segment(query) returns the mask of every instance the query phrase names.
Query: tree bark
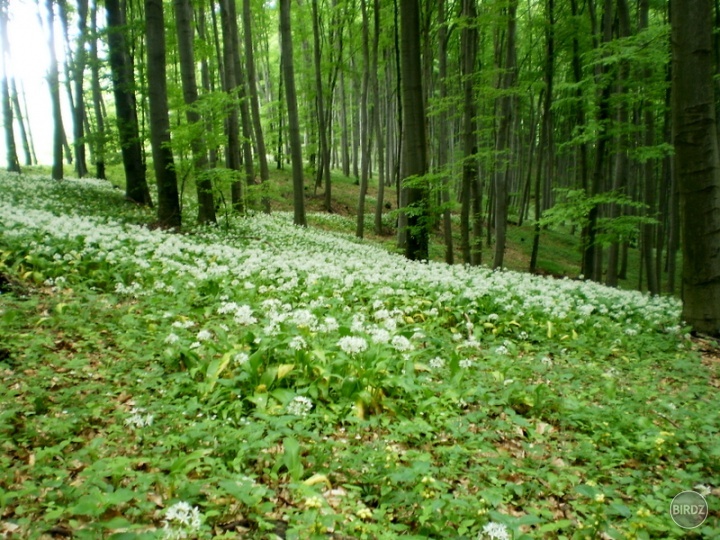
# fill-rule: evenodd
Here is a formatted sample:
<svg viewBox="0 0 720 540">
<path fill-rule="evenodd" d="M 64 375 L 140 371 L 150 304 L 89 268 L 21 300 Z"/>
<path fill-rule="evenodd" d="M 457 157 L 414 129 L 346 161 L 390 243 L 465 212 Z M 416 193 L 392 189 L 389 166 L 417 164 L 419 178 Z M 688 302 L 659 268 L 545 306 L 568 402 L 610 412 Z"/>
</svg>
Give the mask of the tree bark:
<svg viewBox="0 0 720 540">
<path fill-rule="evenodd" d="M 48 48 L 50 55 L 50 61 L 48 75 L 48 79 L 51 97 L 53 121 L 53 153 L 52 178 L 56 180 L 62 180 L 64 176 L 63 165 L 63 139 L 64 131 L 61 110 L 58 65 L 57 55 L 55 49 L 54 14 L 53 0 L 46 0 L 47 19 L 48 29 Z"/>
<path fill-rule="evenodd" d="M 683 317 L 696 331 L 720 337 L 720 158 L 718 154 L 713 73 L 712 36 L 712 6 L 710 0 L 687 0 L 681 8 L 672 10 L 673 116 L 676 175 L 680 192 L 681 223 L 683 254 Z"/>
<path fill-rule="evenodd" d="M 243 30 L 245 49 L 245 57 L 248 89 L 253 126 L 260 170 L 260 177 L 263 184 L 269 181 L 269 168 L 267 160 L 267 153 L 261 119 L 256 73 L 255 56 L 253 46 L 252 21 L 250 0 L 243 0 Z M 263 193 L 261 201 L 263 210 L 266 214 L 271 212 L 270 200 L 265 191 L 268 185 L 263 185 Z"/>
<path fill-rule="evenodd" d="M 8 66 L 9 48 L 9 40 L 7 32 L 8 15 L 7 8 L 7 0 L 0 0 L 0 38 L 2 41 L 2 50 L 0 53 L 0 62 L 2 69 L 2 79 L 0 82 L 0 88 L 3 112 L 4 125 L 6 148 L 7 170 L 11 172 L 21 172 L 17 152 L 13 126 L 13 111 L 10 97 L 9 72 Z"/>
<path fill-rule="evenodd" d="M 418 0 L 400 0 L 401 36 L 401 74 L 403 119 L 402 176 L 405 184 L 410 179 L 410 185 L 403 186 L 406 193 L 407 234 L 405 250 L 406 257 L 412 260 L 427 260 L 429 251 L 428 195 L 421 178 L 427 172 L 427 156 L 425 128 L 425 117 L 420 56 L 420 31 L 419 16 L 420 12 Z"/>
<path fill-rule="evenodd" d="M 507 11 L 507 28 L 504 70 L 501 84 L 504 94 L 500 99 L 499 111 L 500 117 L 496 143 L 496 168 L 494 176 L 495 194 L 495 249 L 493 263 L 493 268 L 502 268 L 506 244 L 508 213 L 508 181 L 511 168 L 511 134 L 515 112 L 515 98 L 510 92 L 515 86 L 517 79 L 516 38 L 516 15 L 518 0 L 509 0 Z"/>
<path fill-rule="evenodd" d="M 473 193 L 473 183 L 477 180 L 478 168 L 476 154 L 477 150 L 476 119 L 476 100 L 474 82 L 478 44 L 477 17 L 475 0 L 462 0 L 462 15 L 465 20 L 461 33 L 461 69 L 463 80 L 463 114 L 462 125 L 463 155 L 461 189 L 461 214 L 460 218 L 461 234 L 461 249 L 464 264 L 472 264 L 474 259 L 471 249 L 471 213 Z"/>
<path fill-rule="evenodd" d="M 193 156 L 198 207 L 198 223 L 215 223 L 216 219 L 213 189 L 212 183 L 208 175 L 209 164 L 203 134 L 203 122 L 195 107 L 198 97 L 198 91 L 195 71 L 194 48 L 193 12 L 190 0 L 174 0 L 174 9 L 176 22 L 180 67 L 184 101 L 186 105 L 186 118 L 192 132 L 191 149 Z"/>
<path fill-rule="evenodd" d="M 280 0 L 280 17 L 279 24 L 280 28 L 281 52 L 285 93 L 288 111 L 288 127 L 291 151 L 293 187 L 294 224 L 300 226 L 307 226 L 304 197 L 304 177 L 297 97 L 295 80 L 290 11 L 290 0 Z"/>
<path fill-rule="evenodd" d="M 145 27 L 147 48 L 147 73 L 150 128 L 150 133 L 154 168 L 158 191 L 158 226 L 165 228 L 181 228 L 181 215 L 176 174 L 171 146 L 166 74 L 165 35 L 163 7 L 163 0 L 145 0 Z"/>
<path fill-rule="evenodd" d="M 77 5 L 78 30 L 77 45 L 74 61 L 74 106 L 73 130 L 75 158 L 75 169 L 77 176 L 81 178 L 88 174 L 86 158 L 85 137 L 84 124 L 86 117 L 84 90 L 84 73 L 87 62 L 87 54 L 86 50 L 87 32 L 88 0 L 78 0 Z"/>
<path fill-rule="evenodd" d="M 105 0 L 108 34 L 109 59 L 112 75 L 118 130 L 126 180 L 126 198 L 138 204 L 151 206 L 152 202 L 146 178 L 145 166 L 143 162 L 142 150 L 137 112 L 136 98 L 134 92 L 134 76 L 132 66 L 130 62 L 125 34 L 125 15 L 118 0 Z"/>
<path fill-rule="evenodd" d="M 106 179 L 105 164 L 105 146 L 106 142 L 105 123 L 102 92 L 100 81 L 100 64 L 97 43 L 98 39 L 97 24 L 97 3 L 93 2 L 90 15 L 91 25 L 90 48 L 91 84 L 95 122 L 95 132 L 93 138 L 95 162 L 96 169 L 95 174 L 96 178 L 102 179 Z"/>
</svg>

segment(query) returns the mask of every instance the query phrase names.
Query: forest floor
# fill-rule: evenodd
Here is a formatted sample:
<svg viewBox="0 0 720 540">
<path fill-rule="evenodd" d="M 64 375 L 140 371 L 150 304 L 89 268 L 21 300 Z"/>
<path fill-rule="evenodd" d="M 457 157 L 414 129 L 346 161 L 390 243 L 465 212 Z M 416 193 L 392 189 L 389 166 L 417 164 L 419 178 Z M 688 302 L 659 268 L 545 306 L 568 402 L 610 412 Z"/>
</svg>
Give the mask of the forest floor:
<svg viewBox="0 0 720 540">
<path fill-rule="evenodd" d="M 150 229 L 154 212 L 124 202 L 122 191 L 93 180 L 54 182 L 47 177 L 0 174 L 0 534 L 7 538 L 143 539 L 148 538 L 456 538 L 473 539 L 720 538 L 720 433 L 719 357 L 713 340 L 692 339 L 680 322 L 680 302 L 580 281 L 433 263 L 413 263 L 370 241 L 355 240 L 353 216 L 310 213 L 308 230 L 291 226 L 291 216 L 280 208 L 271 216 L 227 217 L 215 228 L 189 228 L 179 235 Z M 704 494 L 709 508 L 707 519 L 695 529 L 680 528 L 670 516 L 671 500 L 686 489 Z M 684 526 L 694 525 L 698 514 L 675 516 Z M 187 206 L 186 223 L 192 223 L 193 207 Z"/>
</svg>

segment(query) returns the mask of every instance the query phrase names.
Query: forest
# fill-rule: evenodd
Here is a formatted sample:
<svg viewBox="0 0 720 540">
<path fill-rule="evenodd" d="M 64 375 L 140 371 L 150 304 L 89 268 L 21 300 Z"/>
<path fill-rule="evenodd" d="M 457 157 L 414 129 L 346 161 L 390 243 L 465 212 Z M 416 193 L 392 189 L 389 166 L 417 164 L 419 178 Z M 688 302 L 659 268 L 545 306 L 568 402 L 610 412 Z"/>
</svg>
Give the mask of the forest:
<svg viewBox="0 0 720 540">
<path fill-rule="evenodd" d="M 7 170 L 0 177 L 0 533 L 9 538 L 473 538 L 482 539 L 711 538 L 720 535 L 718 432 L 720 428 L 720 159 L 717 87 L 720 74 L 720 4 L 702 0 L 0 0 L 0 96 Z M 52 108 L 44 130 L 31 129 L 34 106 L 13 70 L 20 9 L 32 9 L 43 34 L 37 42 L 49 59 L 44 96 Z M 685 491 L 704 501 L 698 515 L 676 515 L 671 501 Z M 52 146 L 50 162 L 36 158 L 41 139 Z"/>
</svg>

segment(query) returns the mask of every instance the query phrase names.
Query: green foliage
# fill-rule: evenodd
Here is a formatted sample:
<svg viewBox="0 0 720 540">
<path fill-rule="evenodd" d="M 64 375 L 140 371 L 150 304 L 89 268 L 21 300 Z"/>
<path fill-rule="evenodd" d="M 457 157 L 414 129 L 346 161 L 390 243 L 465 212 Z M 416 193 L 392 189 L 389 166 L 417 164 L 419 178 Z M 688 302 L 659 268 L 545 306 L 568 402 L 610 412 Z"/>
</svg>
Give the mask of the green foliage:
<svg viewBox="0 0 720 540">
<path fill-rule="evenodd" d="M 599 205 L 615 205 L 629 209 L 642 210 L 646 209 L 646 204 L 633 200 L 625 194 L 611 191 L 589 196 L 582 189 L 572 189 L 556 188 L 555 192 L 561 199 L 551 208 L 543 212 L 540 222 L 541 226 L 562 226 L 569 223 L 582 228 L 588 226 L 589 222 L 590 212 Z M 600 245 L 607 245 L 614 241 L 627 241 L 634 240 L 638 237 L 639 226 L 646 224 L 656 224 L 657 220 L 646 216 L 628 213 L 614 218 L 602 218 L 598 220 L 598 229 L 599 233 L 596 238 L 596 243 Z"/>
<path fill-rule="evenodd" d="M 293 227 L 288 214 L 227 219 L 226 227 L 202 228 L 176 236 L 133 225 L 153 218 L 150 212 L 126 206 L 117 190 L 95 181 L 52 183 L 46 178 L 0 176 L 0 470 L 0 501 L 5 529 L 19 537 L 38 538 L 51 528 L 70 530 L 76 538 L 163 538 L 172 530 L 196 538 L 319 538 L 331 533 L 357 538 L 487 538 L 492 530 L 515 538 L 685 538 L 666 513 L 671 498 L 684 489 L 710 489 L 709 502 L 717 497 L 719 407 L 716 364 L 702 362 L 682 332 L 677 301 L 607 289 L 598 285 L 486 270 L 413 263 L 337 235 Z M 711 515 L 696 536 L 713 537 L 720 532 L 717 516 Z"/>
</svg>

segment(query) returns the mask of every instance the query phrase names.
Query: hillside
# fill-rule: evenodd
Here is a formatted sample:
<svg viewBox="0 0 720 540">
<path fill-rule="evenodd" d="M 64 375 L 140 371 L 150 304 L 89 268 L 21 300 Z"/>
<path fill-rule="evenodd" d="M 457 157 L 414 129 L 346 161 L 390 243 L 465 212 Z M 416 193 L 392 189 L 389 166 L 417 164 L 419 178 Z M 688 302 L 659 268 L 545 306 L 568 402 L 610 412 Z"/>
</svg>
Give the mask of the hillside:
<svg viewBox="0 0 720 540">
<path fill-rule="evenodd" d="M 44 176 L 0 175 L 0 364 L 1 530 L 12 538 L 39 538 L 44 534 L 92 538 L 514 538 L 709 538 L 720 535 L 717 437 L 720 426 L 717 362 L 703 361 L 679 320 L 679 302 L 585 282 L 432 262 L 413 263 L 377 245 L 320 228 L 296 229 L 287 213 L 225 218 L 220 226 L 171 234 L 151 229 L 152 212 L 124 202 L 121 192 L 98 180 L 52 182 Z M 704 524 L 689 533 L 674 524 L 667 511 L 674 496 L 689 488 L 706 493 L 711 512 Z M 312 215 L 311 223 L 336 230 L 344 225 L 344 216 Z"/>
</svg>

